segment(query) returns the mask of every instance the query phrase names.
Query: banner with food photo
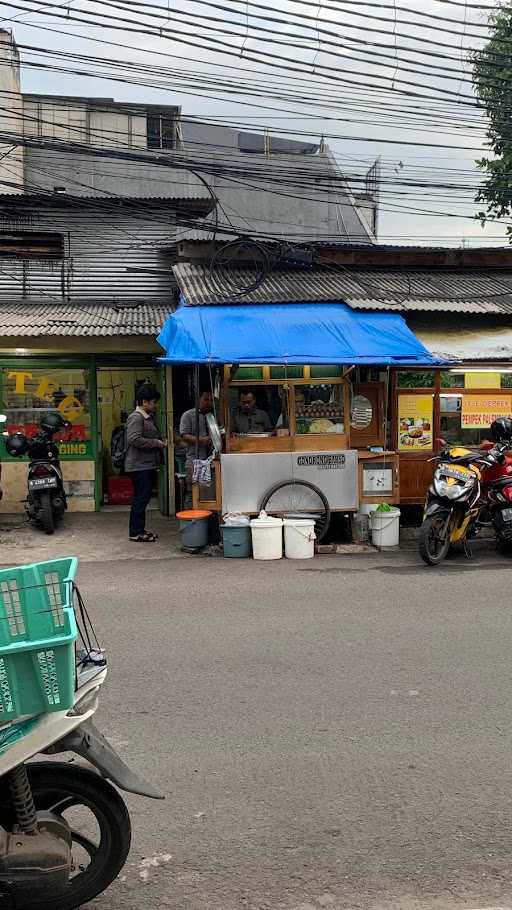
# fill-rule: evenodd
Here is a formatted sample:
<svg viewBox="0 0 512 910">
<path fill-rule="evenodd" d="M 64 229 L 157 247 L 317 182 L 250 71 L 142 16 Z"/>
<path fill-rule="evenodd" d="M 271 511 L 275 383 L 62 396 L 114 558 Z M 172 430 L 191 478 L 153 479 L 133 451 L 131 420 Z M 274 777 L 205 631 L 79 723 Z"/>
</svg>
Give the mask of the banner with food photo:
<svg viewBox="0 0 512 910">
<path fill-rule="evenodd" d="M 398 401 L 398 422 L 399 426 L 398 437 L 398 451 L 408 451 L 432 449 L 433 441 L 433 395 L 400 395 Z"/>
</svg>

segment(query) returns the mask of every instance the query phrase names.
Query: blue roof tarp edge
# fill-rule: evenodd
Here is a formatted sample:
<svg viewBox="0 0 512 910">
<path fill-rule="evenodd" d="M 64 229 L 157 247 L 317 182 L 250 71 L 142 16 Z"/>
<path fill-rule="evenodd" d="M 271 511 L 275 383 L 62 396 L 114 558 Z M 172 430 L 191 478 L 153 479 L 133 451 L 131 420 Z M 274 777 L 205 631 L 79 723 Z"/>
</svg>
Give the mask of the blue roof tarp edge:
<svg viewBox="0 0 512 910">
<path fill-rule="evenodd" d="M 340 303 L 311 303 L 218 305 L 214 307 L 181 307 L 167 319 L 157 339 L 165 354 L 159 359 L 164 363 L 208 363 L 316 364 L 329 363 L 371 365 L 412 365 L 423 366 L 440 364 L 416 337 L 400 314 L 357 312 Z"/>
</svg>

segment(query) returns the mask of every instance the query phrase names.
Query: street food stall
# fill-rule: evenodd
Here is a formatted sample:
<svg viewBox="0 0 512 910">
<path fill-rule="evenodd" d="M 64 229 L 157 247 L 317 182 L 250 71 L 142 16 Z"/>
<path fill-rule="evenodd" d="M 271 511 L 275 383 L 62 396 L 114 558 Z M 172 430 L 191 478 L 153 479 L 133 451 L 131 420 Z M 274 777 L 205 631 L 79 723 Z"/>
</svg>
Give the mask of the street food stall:
<svg viewBox="0 0 512 910">
<path fill-rule="evenodd" d="M 391 367 L 431 366 L 435 361 L 398 314 L 355 312 L 341 303 L 236 305 L 197 307 L 181 306 L 167 321 L 158 339 L 165 352 L 163 363 L 207 365 L 216 394 L 216 420 L 224 432 L 218 440 L 210 484 L 194 484 L 194 508 L 208 508 L 222 514 L 231 511 L 254 513 L 265 507 L 271 513 L 315 513 L 318 517 L 317 532 L 325 530 L 331 511 L 354 512 L 362 502 L 399 501 L 398 455 L 387 449 L 389 384 Z M 360 381 L 361 368 L 371 368 L 365 382 Z"/>
</svg>

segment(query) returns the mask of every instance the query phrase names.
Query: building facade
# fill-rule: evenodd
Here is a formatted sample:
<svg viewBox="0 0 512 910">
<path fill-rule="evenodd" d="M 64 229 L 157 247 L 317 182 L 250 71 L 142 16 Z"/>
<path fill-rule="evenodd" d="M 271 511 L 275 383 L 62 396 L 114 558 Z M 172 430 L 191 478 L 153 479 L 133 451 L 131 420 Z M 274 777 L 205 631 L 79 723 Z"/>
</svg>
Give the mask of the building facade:
<svg viewBox="0 0 512 910">
<path fill-rule="evenodd" d="M 72 422 L 72 430 L 59 442 L 71 510 L 94 510 L 116 499 L 116 475 L 110 460 L 110 436 L 133 406 L 137 385 L 145 379 L 155 382 L 162 392 L 162 431 L 171 439 L 167 462 L 160 475 L 158 498 L 162 511 L 172 510 L 174 493 L 173 430 L 180 416 L 173 413 L 172 374 L 159 366 L 156 336 L 178 299 L 178 287 L 172 271 L 179 242 L 202 243 L 248 233 L 263 240 L 357 242 L 368 246 L 375 243 L 377 191 L 358 202 L 325 144 L 313 144 L 250 133 L 185 117 L 177 106 L 116 102 L 112 98 L 25 94 L 20 82 L 20 56 L 12 33 L 0 30 L 0 90 L 3 100 L 0 113 L 0 409 L 8 416 L 8 427 L 34 433 L 41 414 L 55 407 Z M 26 462 L 11 459 L 3 450 L 4 509 L 20 511 L 25 494 Z M 192 390 L 183 374 L 176 374 L 180 387 L 175 398 L 181 410 L 192 403 Z"/>
</svg>

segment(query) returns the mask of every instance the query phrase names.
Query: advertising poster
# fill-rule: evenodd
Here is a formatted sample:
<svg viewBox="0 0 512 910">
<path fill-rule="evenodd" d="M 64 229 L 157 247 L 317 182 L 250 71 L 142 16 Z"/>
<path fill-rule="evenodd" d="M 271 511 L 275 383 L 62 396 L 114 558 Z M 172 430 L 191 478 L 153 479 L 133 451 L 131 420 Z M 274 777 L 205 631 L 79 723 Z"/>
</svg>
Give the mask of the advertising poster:
<svg viewBox="0 0 512 910">
<path fill-rule="evenodd" d="M 415 451 L 432 449 L 433 441 L 433 395 L 398 395 L 398 420 L 399 424 L 398 439 L 398 451 Z"/>
<path fill-rule="evenodd" d="M 504 417 L 511 416 L 512 406 L 512 395 L 463 395 L 462 400 L 461 423 L 462 428 L 471 429 L 483 429 L 488 428 L 493 421 L 499 417 Z"/>
</svg>

